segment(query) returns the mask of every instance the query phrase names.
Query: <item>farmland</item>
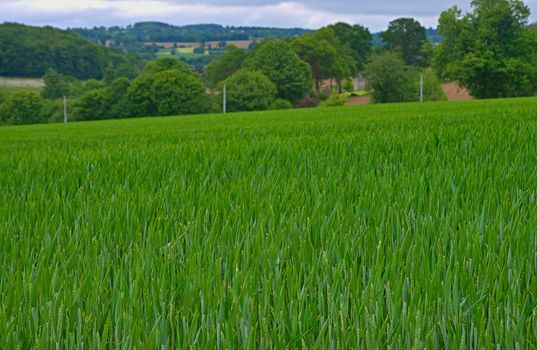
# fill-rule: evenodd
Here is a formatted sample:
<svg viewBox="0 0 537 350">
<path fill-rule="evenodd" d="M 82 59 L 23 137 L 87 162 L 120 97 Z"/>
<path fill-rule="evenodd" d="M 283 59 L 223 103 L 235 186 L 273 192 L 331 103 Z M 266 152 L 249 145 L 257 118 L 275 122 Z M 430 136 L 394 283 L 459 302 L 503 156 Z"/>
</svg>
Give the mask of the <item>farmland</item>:
<svg viewBox="0 0 537 350">
<path fill-rule="evenodd" d="M 363 348 L 537 348 L 537 102 L 536 98 L 498 100 L 384 105 L 128 120 L 0 128 L 0 348 L 111 348 Z"/>
<path fill-rule="evenodd" d="M 40 92 L 44 85 L 43 79 L 19 78 L 12 78 L 0 77 L 0 93 L 5 93 L 3 94 L 10 95 L 19 92 L 31 92 L 40 93 Z"/>
</svg>

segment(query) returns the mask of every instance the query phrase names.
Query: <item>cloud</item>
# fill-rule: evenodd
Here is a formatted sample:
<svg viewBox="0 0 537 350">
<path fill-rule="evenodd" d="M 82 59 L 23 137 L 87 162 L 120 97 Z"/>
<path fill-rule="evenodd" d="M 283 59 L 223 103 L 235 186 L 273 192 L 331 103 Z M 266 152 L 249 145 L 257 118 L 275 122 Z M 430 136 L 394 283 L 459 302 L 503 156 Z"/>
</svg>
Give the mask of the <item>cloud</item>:
<svg viewBox="0 0 537 350">
<path fill-rule="evenodd" d="M 329 1 L 313 0 L 309 1 L 287 0 L 207 0 L 202 2 L 191 0 L 52 0 L 0 0 L 0 21 L 9 21 L 40 25 L 46 24 L 63 27 L 110 25 L 125 25 L 140 21 L 162 21 L 178 25 L 201 23 L 216 23 L 228 25 L 238 25 L 316 28 L 339 21 L 364 24 L 374 31 L 384 29 L 391 20 L 400 17 L 414 17 L 427 26 L 436 26 L 439 13 L 456 4 L 467 10 L 469 1 L 453 0 L 453 2 L 445 2 L 391 0 L 363 1 L 333 0 Z M 526 2 L 532 8 L 537 9 L 537 0 Z"/>
</svg>

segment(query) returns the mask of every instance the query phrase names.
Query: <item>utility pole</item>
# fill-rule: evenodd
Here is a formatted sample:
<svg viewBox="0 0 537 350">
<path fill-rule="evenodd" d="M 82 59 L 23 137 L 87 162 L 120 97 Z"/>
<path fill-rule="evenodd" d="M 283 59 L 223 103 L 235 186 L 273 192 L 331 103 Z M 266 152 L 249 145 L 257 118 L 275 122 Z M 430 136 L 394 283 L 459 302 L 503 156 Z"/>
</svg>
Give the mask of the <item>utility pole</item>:
<svg viewBox="0 0 537 350">
<path fill-rule="evenodd" d="M 423 103 L 424 102 L 423 89 L 423 73 L 420 73 L 420 103 Z"/>
<path fill-rule="evenodd" d="M 225 115 L 226 111 L 226 106 L 227 108 L 226 103 L 227 105 L 226 97 L 227 99 L 226 93 L 227 93 L 226 89 L 226 85 L 224 83 L 223 92 L 223 112 Z"/>
<path fill-rule="evenodd" d="M 63 99 L 64 105 L 64 123 L 67 123 L 67 97 L 65 94 Z"/>
</svg>

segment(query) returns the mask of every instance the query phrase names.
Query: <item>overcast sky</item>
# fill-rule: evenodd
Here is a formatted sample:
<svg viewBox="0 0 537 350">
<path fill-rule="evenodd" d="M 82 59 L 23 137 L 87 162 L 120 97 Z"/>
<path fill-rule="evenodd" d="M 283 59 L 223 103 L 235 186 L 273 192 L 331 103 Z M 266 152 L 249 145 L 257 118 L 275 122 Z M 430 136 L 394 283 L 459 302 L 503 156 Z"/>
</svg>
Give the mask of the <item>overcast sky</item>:
<svg viewBox="0 0 537 350">
<path fill-rule="evenodd" d="M 52 25 L 58 27 L 83 27 L 125 25 L 141 21 L 161 21 L 177 25 L 204 23 L 214 23 L 226 25 L 266 26 L 283 27 L 301 27 L 314 29 L 338 21 L 363 24 L 373 31 L 383 30 L 391 20 L 400 17 L 414 17 L 427 27 L 436 25 L 439 14 L 444 10 L 455 5 L 467 10 L 469 6 L 470 0 L 357 0 L 303 0 L 291 1 L 269 0 L 92 0 L 0 0 L 0 22 L 18 22 L 35 25 Z M 537 19 L 537 0 L 529 0 L 525 2 L 535 14 L 531 16 L 532 21 Z"/>
</svg>

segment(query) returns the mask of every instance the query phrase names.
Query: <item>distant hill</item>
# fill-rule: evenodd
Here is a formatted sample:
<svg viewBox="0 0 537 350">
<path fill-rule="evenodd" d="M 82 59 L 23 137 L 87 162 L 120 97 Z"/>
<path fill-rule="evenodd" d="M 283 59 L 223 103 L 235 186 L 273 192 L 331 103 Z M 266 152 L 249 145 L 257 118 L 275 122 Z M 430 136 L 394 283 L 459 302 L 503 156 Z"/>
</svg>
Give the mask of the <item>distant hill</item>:
<svg viewBox="0 0 537 350">
<path fill-rule="evenodd" d="M 99 79 L 103 78 L 107 70 L 112 70 L 114 75 L 129 76 L 134 75 L 141 64 L 141 60 L 135 56 L 119 51 L 111 50 L 90 41 L 75 33 L 50 27 L 35 27 L 12 23 L 0 24 L 0 76 L 35 77 L 41 77 L 50 67 L 61 73 L 81 79 L 88 79 L 92 78 Z"/>
<path fill-rule="evenodd" d="M 88 39 L 104 44 L 108 43 L 123 46 L 131 45 L 135 43 L 152 42 L 196 42 L 219 41 L 248 40 L 255 38 L 283 38 L 299 36 L 312 31 L 299 28 L 286 29 L 259 27 L 241 27 L 225 26 L 214 24 L 203 24 L 180 26 L 176 26 L 159 22 L 141 22 L 136 24 L 123 27 L 116 26 L 107 28 L 105 27 L 95 27 L 91 29 L 81 28 L 73 28 L 68 30 L 79 34 Z"/>
</svg>

